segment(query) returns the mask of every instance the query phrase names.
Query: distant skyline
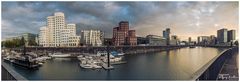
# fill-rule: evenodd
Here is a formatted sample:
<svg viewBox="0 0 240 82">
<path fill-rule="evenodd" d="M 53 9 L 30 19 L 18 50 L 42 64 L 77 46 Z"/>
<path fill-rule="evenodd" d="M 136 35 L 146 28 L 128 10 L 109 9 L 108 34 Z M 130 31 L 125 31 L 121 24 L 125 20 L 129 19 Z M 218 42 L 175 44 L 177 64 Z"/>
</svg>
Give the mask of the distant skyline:
<svg viewBox="0 0 240 82">
<path fill-rule="evenodd" d="M 42 1 L 34 2 L 12 2 L 2 1 L 2 39 L 19 35 L 21 33 L 27 32 L 32 33 L 39 33 L 39 29 L 46 24 L 46 17 L 54 14 L 54 12 L 61 12 L 65 13 L 65 18 L 68 23 L 77 23 L 77 32 L 79 36 L 80 30 L 89 29 L 98 29 L 104 31 L 106 37 L 112 37 L 112 32 L 113 28 L 117 26 L 120 21 L 129 21 L 130 25 L 130 29 L 135 29 L 138 36 L 145 36 L 149 34 L 158 35 L 162 36 L 162 31 L 167 28 L 171 28 L 171 35 L 177 35 L 182 40 L 187 40 L 189 36 L 194 40 L 196 40 L 197 36 L 205 36 L 216 35 L 218 30 L 222 28 L 226 28 L 229 30 L 233 29 L 236 30 L 236 35 L 238 40 L 239 5 L 238 1 L 220 2 L 211 1 L 207 2 L 202 1 L 190 2 L 168 2 L 164 1 L 158 2 L 40 2 Z"/>
</svg>

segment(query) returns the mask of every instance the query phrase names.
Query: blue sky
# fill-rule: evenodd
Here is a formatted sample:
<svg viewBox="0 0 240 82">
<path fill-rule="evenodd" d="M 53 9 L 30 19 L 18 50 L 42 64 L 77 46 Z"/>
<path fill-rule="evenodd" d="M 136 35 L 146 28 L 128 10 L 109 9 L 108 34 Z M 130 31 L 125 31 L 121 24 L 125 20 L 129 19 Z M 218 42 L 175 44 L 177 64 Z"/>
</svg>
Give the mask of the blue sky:
<svg viewBox="0 0 240 82">
<path fill-rule="evenodd" d="M 239 6 L 238 2 L 202 2 L 204 1 L 198 2 L 40 2 L 42 1 L 34 2 L 10 2 L 2 1 L 2 39 L 9 37 L 16 36 L 24 32 L 37 33 L 39 32 L 39 28 L 46 25 L 46 17 L 51 15 L 55 12 L 64 12 L 66 19 L 67 23 L 77 23 L 77 33 L 84 29 L 99 29 L 105 32 L 106 37 L 112 37 L 112 28 L 116 27 L 119 21 L 130 21 L 130 29 L 135 29 L 138 36 L 145 36 L 149 34 L 153 34 L 162 36 L 162 31 L 167 28 L 171 28 L 171 33 L 180 36 L 181 40 L 185 40 L 189 37 L 196 39 L 197 36 L 206 35 L 216 35 L 217 30 L 222 28 L 233 29 L 237 30 L 238 34 L 238 14 Z"/>
</svg>

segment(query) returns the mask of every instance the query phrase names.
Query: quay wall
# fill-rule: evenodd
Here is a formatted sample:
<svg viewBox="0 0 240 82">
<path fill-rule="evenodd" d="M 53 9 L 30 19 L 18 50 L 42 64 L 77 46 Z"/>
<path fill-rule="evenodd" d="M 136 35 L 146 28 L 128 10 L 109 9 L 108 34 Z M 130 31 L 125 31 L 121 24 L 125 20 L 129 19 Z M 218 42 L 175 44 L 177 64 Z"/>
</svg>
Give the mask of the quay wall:
<svg viewBox="0 0 240 82">
<path fill-rule="evenodd" d="M 113 51 L 124 52 L 126 54 L 135 54 L 144 53 L 160 51 L 176 49 L 187 47 L 189 46 L 111 46 L 109 47 L 103 46 L 101 47 L 27 47 L 26 51 L 33 52 L 31 51 L 35 52 L 50 53 L 56 52 L 69 53 L 96 53 L 98 51 L 107 51 L 109 48 L 109 51 Z M 18 51 L 22 49 L 16 49 Z"/>
</svg>

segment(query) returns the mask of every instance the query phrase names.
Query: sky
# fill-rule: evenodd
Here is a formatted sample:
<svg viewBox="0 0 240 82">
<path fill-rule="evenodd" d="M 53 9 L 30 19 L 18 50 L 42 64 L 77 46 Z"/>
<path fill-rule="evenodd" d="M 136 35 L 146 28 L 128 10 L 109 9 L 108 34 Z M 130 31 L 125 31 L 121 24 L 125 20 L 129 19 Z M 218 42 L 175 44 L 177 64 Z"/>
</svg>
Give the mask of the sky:
<svg viewBox="0 0 240 82">
<path fill-rule="evenodd" d="M 12 2 L 2 1 L 2 14 L 1 25 L 2 34 L 1 38 L 4 39 L 11 37 L 16 36 L 22 33 L 28 32 L 38 34 L 41 26 L 46 26 L 46 17 L 54 14 L 54 12 L 63 12 L 65 15 L 66 23 L 73 23 L 77 24 L 77 32 L 79 36 L 80 30 L 89 29 L 98 29 L 104 31 L 106 37 L 112 37 L 112 29 L 117 26 L 120 21 L 129 21 L 130 25 L 130 29 L 136 30 L 137 36 L 145 37 L 147 35 L 152 34 L 162 36 L 162 31 L 167 28 L 171 28 L 171 35 L 176 35 L 182 40 L 187 40 L 188 37 L 192 37 L 193 40 L 197 40 L 197 36 L 205 36 L 216 35 L 218 30 L 222 28 L 232 29 L 236 30 L 237 36 L 238 38 L 238 31 L 239 5 L 237 1 L 221 2 L 214 2 L 216 1 L 208 2 L 201 1 L 195 2 L 179 2 L 175 1 L 169 2 L 164 1 L 158 2 L 107 2 L 48 2 L 39 1 L 35 2 L 22 2 L 24 1 Z"/>
</svg>

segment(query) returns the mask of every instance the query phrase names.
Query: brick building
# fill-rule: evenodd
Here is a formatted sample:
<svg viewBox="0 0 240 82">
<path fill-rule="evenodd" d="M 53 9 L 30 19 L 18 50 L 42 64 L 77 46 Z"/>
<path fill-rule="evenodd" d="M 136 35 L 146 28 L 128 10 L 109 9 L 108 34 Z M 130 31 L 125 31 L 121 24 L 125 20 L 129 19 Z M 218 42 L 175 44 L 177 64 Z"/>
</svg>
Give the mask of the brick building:
<svg viewBox="0 0 240 82">
<path fill-rule="evenodd" d="M 127 21 L 122 21 L 120 22 L 119 23 L 119 27 L 117 27 L 113 28 L 113 36 L 112 41 L 113 45 L 117 46 L 122 45 L 137 45 L 137 39 L 136 35 L 135 30 L 129 30 L 129 22 Z"/>
</svg>

